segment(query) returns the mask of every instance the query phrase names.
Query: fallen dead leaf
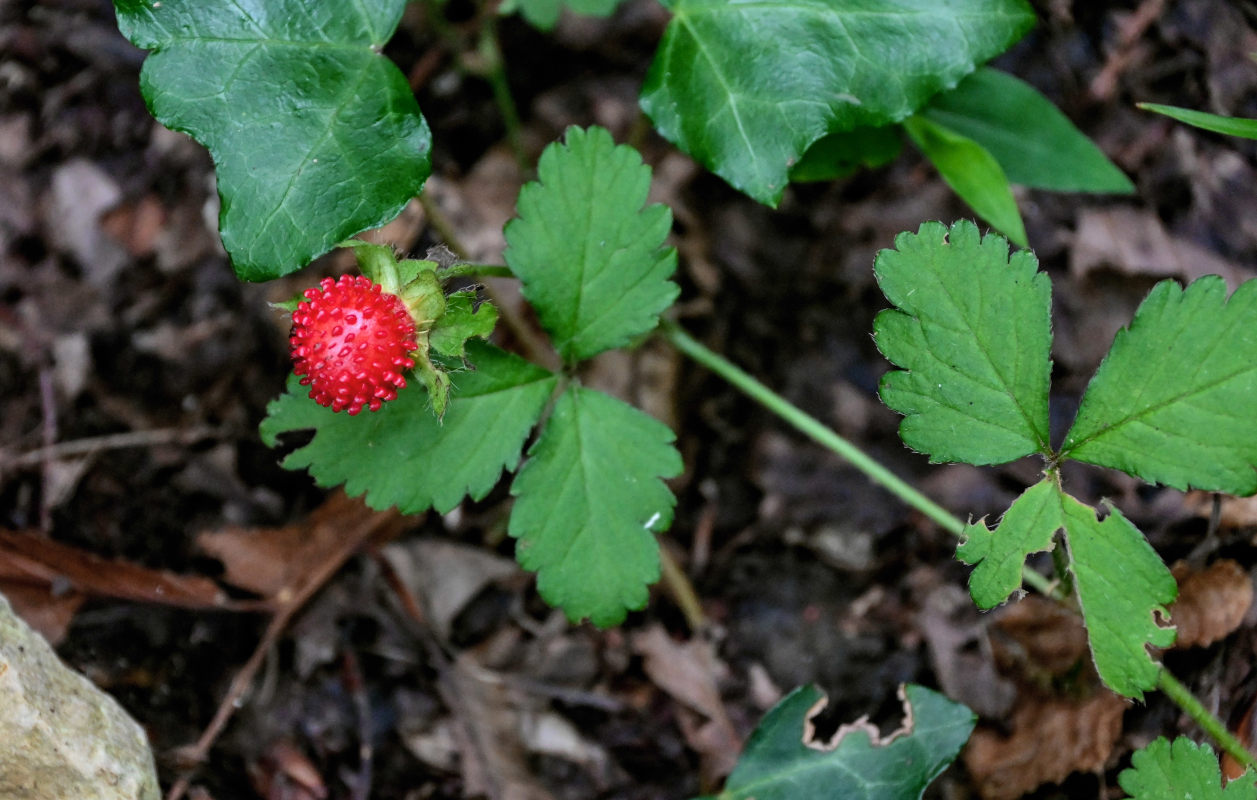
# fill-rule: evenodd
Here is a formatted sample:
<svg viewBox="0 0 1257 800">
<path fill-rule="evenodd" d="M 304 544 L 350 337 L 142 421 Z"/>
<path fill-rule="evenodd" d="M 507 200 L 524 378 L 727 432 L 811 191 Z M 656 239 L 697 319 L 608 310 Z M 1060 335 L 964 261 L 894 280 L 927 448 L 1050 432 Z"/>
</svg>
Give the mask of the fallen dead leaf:
<svg viewBox="0 0 1257 800">
<path fill-rule="evenodd" d="M 1193 491 L 1186 494 L 1184 498 L 1184 507 L 1193 514 L 1200 517 L 1211 518 L 1213 513 L 1214 498 L 1219 497 L 1219 526 L 1228 529 L 1248 527 L 1257 527 L 1257 496 L 1245 497 L 1219 496 L 1212 492 Z"/>
<path fill-rule="evenodd" d="M 436 539 L 418 539 L 391 545 L 383 550 L 383 554 L 408 589 L 417 597 L 422 598 L 426 617 L 442 640 L 448 639 L 453 621 L 468 603 L 489 584 L 522 573 L 514 561 L 477 548 Z"/>
<path fill-rule="evenodd" d="M 1171 622 L 1177 629 L 1175 648 L 1207 646 L 1228 636 L 1242 624 L 1253 601 L 1253 586 L 1248 574 L 1232 559 L 1220 559 L 1203 570 L 1194 570 L 1184 562 L 1177 562 L 1171 570 L 1179 584 L 1179 596 L 1170 609 Z"/>
<path fill-rule="evenodd" d="M 644 658 L 643 667 L 652 682 L 684 706 L 676 718 L 688 744 L 702 756 L 704 779 L 711 780 L 726 776 L 736 763 L 741 750 L 741 742 L 729 719 L 717 684 L 727 673 L 727 666 L 717 657 L 713 643 L 700 639 L 693 639 L 685 643 L 674 641 L 660 625 L 656 624 L 632 636 L 632 648 Z"/>
<path fill-rule="evenodd" d="M 1128 702 L 1106 690 L 1102 689 L 1084 700 L 1026 697 L 1019 704 L 1013 715 L 1010 736 L 1005 736 L 988 726 L 981 726 L 974 732 L 962 756 L 983 800 L 1015 800 L 1045 783 L 1059 783 L 1075 771 L 1096 771 L 1104 767 L 1121 732 L 1123 715 Z"/>
<path fill-rule="evenodd" d="M 1075 673 L 1080 663 L 1090 666 L 1086 631 L 1078 615 L 1047 598 L 1032 595 L 1004 607 L 990 629 L 991 645 L 996 664 L 1002 673 L 1039 688 L 1049 687 L 1058 679 Z"/>
<path fill-rule="evenodd" d="M 1208 274 L 1222 275 L 1233 290 L 1245 278 L 1234 264 L 1187 240 L 1170 235 L 1153 211 L 1120 206 L 1083 209 L 1079 214 L 1074 246 L 1070 250 L 1069 268 L 1072 275 L 1081 277 L 1098 268 L 1109 267 L 1126 274 L 1159 277 L 1178 277 L 1189 281 Z"/>
<path fill-rule="evenodd" d="M 0 594 L 8 600 L 14 612 L 55 647 L 63 640 L 75 614 L 86 598 L 82 593 L 73 591 L 62 593 L 53 592 L 47 587 L 0 579 Z"/>
</svg>

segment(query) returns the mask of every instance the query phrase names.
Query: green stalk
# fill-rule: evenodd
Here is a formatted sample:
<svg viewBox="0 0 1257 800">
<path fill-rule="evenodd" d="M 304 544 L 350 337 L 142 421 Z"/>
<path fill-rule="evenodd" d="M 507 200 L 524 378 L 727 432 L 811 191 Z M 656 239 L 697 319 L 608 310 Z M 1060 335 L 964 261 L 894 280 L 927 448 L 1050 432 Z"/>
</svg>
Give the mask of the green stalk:
<svg viewBox="0 0 1257 800">
<path fill-rule="evenodd" d="M 1158 687 L 1231 756 L 1248 770 L 1257 768 L 1257 760 L 1237 738 L 1232 735 L 1220 719 L 1203 706 L 1188 688 L 1163 667 L 1158 678 Z"/>
<path fill-rule="evenodd" d="M 495 100 L 501 114 L 508 142 L 522 171 L 527 171 L 530 165 L 529 160 L 522 143 L 521 125 L 516 105 L 510 90 L 497 31 L 496 15 L 491 9 L 486 13 L 481 33 L 478 50 L 485 72 L 484 76 L 492 86 Z"/>
</svg>

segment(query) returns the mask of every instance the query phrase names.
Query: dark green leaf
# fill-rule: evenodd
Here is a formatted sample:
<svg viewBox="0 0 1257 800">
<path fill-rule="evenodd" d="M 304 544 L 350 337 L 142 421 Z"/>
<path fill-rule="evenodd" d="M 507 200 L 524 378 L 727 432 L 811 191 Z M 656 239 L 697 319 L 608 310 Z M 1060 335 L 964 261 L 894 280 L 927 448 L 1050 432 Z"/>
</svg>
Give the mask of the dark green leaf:
<svg viewBox="0 0 1257 800">
<path fill-rule="evenodd" d="M 899 430 L 906 445 L 929 455 L 932 461 L 962 461 L 974 464 L 1003 463 L 1034 452 L 1048 454 L 1048 391 L 1051 365 L 1050 282 L 1029 250 L 1009 254 L 1007 240 L 994 234 L 981 238 L 975 225 L 961 220 L 949 229 L 937 222 L 923 223 L 918 234 L 902 233 L 895 240 L 896 249 L 880 252 L 873 269 L 883 293 L 899 309 L 880 312 L 874 322 L 876 344 L 884 355 L 902 370 L 886 373 L 881 384 L 882 400 L 905 417 Z"/>
<path fill-rule="evenodd" d="M 1024 0 L 960 0 L 943 4 L 932 0 L 910 0 L 884 5 L 836 3 L 831 0 L 780 0 L 776 2 L 738 2 L 734 0 L 667 0 L 673 15 L 648 73 L 640 103 L 662 135 L 753 199 L 775 206 L 782 195 L 790 169 L 813 143 L 826 134 L 902 121 L 940 90 L 951 88 L 979 64 L 1003 51 L 1033 26 L 1034 14 Z"/>
<path fill-rule="evenodd" d="M 939 94 L 919 114 L 979 144 L 994 157 L 1012 183 L 1056 191 L 1130 194 L 1135 189 L 1129 179 L 1045 97 L 1030 85 L 1008 74 L 989 68 L 980 68 L 966 78 L 953 90 Z"/>
<path fill-rule="evenodd" d="M 1156 688 L 1161 665 L 1152 659 L 1146 647 L 1167 648 L 1174 642 L 1175 629 L 1158 626 L 1155 616 L 1168 617 L 1166 608 L 1177 596 L 1177 583 L 1164 563 L 1144 537 L 1114 506 L 1104 520 L 1099 522 L 1093 509 L 1062 493 L 1059 499 L 1070 559 L 1070 567 L 1097 671 L 1106 685 L 1121 695 L 1141 700 L 1144 691 Z"/>
<path fill-rule="evenodd" d="M 321 487 L 344 483 L 348 495 L 366 494 L 367 503 L 378 509 L 396 506 L 405 513 L 416 513 L 432 506 L 444 514 L 458 504 L 466 494 L 479 500 L 496 484 L 503 470 L 512 470 L 517 463 L 525 440 L 555 387 L 555 375 L 487 344 L 471 340 L 466 351 L 476 370 L 453 374 L 452 400 L 442 422 L 428 408 L 428 395 L 415 380 L 378 411 L 351 416 L 315 404 L 293 376 L 286 394 L 271 403 L 260 430 L 263 441 L 273 447 L 283 432 L 314 429 L 314 439 L 287 456 L 283 463 L 287 469 L 307 468 Z"/>
<path fill-rule="evenodd" d="M 1257 493 L 1257 322 L 1257 281 L 1246 282 L 1228 299 L 1224 279 L 1207 275 L 1184 289 L 1173 280 L 1159 283 L 1139 308 L 1130 326 L 1118 332 L 1112 347 L 1087 388 L 1076 419 L 1063 444 L 1061 456 L 1119 469 L 1146 480 L 1184 489 L 1192 487 L 1241 495 Z"/>
<path fill-rule="evenodd" d="M 676 251 L 663 243 L 671 227 L 671 211 L 660 203 L 643 208 L 650 187 L 651 171 L 632 147 L 616 146 L 607 130 L 595 127 L 585 130 L 573 127 L 566 132 L 566 145 L 552 144 L 541 154 L 537 180 L 523 187 L 518 197 L 518 218 L 507 223 L 505 260 L 522 282 L 524 296 L 530 301 L 564 361 L 570 364 L 625 343 L 657 326 L 658 316 L 677 297 L 678 287 L 668 279 L 676 269 Z"/>
<path fill-rule="evenodd" d="M 246 280 L 266 280 L 294 271 L 348 236 L 391 220 L 420 189 L 429 172 L 430 134 L 403 74 L 378 51 L 393 34 L 406 0 L 329 0 L 313 4 L 299 0 L 274 0 L 270 2 L 115 0 L 120 30 L 135 45 L 152 51 L 141 72 L 141 89 L 155 118 L 169 128 L 187 133 L 207 147 L 215 163 L 221 199 L 220 233 L 237 273 Z"/>
<path fill-rule="evenodd" d="M 1139 103 L 1139 108 L 1159 113 L 1204 130 L 1250 139 L 1257 139 L 1257 120 L 1253 119 L 1229 117 L 1172 106 L 1150 103 Z"/>
<path fill-rule="evenodd" d="M 946 183 L 980 216 L 1017 244 L 1025 248 L 1028 244 L 1023 222 L 1006 175 L 994 157 L 978 143 L 923 116 L 914 116 L 905 122 L 904 127 L 914 143 L 935 166 Z"/>
<path fill-rule="evenodd" d="M 499 7 L 500 13 L 505 14 L 520 12 L 529 23 L 541 30 L 550 31 L 558 21 L 561 9 L 565 6 L 575 13 L 596 16 L 609 16 L 624 0 L 508 0 Z"/>
<path fill-rule="evenodd" d="M 905 727 L 882 740 L 876 728 L 864 721 L 842 726 L 831 743 L 816 741 L 811 720 L 825 704 L 825 697 L 815 686 L 797 688 L 770 710 L 754 731 L 723 792 L 705 799 L 709 800 L 919 800 L 928 785 L 954 760 L 973 729 L 975 717 L 967 708 L 923 687 L 908 684 L 902 691 L 905 707 Z"/>
<path fill-rule="evenodd" d="M 658 546 L 653 533 L 670 525 L 675 498 L 661 479 L 680 474 L 682 462 L 673 444 L 674 435 L 664 424 L 610 396 L 574 385 L 560 396 L 547 423 L 510 489 L 518 497 L 510 518 L 509 533 L 518 538 L 517 557 L 522 566 L 537 573 L 538 590 L 548 603 L 562 608 L 573 622 L 586 617 L 602 628 L 624 620 L 627 611 L 644 608 L 648 600 L 648 585 L 659 578 Z"/>
</svg>

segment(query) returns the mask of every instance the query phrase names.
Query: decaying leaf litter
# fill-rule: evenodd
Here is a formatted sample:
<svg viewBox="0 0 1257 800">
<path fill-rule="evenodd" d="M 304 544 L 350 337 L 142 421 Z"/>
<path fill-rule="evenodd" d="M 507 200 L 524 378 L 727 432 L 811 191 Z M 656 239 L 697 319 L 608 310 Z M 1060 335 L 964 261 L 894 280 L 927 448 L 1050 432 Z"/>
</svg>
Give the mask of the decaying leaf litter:
<svg viewBox="0 0 1257 800">
<path fill-rule="evenodd" d="M 887 731 L 899 724 L 898 683 L 917 680 L 974 705 L 982 716 L 975 744 L 933 790 L 938 796 L 1070 797 L 1111 789 L 1130 749 L 1181 729 L 1175 708 L 1153 695 L 1145 706 L 1120 707 L 1095 688 L 1068 621 L 1040 603 L 982 615 L 953 596 L 968 574 L 952 560 L 955 542 L 665 348 L 594 361 L 587 382 L 643 404 L 677 431 L 685 462 L 670 549 L 692 576 L 712 628 L 697 635 L 665 593 L 616 631 L 573 628 L 539 602 L 504 540 L 505 494 L 402 523 L 403 536 L 351 556 L 256 657 L 255 681 L 188 788 L 213 798 L 258 795 L 410 797 L 693 797 L 730 767 L 728 751 L 786 691 L 813 680 L 829 692 L 835 721 L 869 714 Z M 199 587 L 209 579 L 235 603 L 273 600 L 304 539 L 325 500 L 302 475 L 283 472 L 255 434 L 265 403 L 283 390 L 285 321 L 266 306 L 306 283 L 238 284 L 212 236 L 216 200 L 206 153 L 151 121 L 135 87 L 140 54 L 119 38 L 107 2 L 67 0 L 0 9 L 5 40 L 0 110 L 0 387 L 0 485 L 5 567 L 17 564 L 17 533 L 84 551 L 43 576 L 0 574 L 67 631 L 59 652 L 118 697 L 150 732 L 168 786 L 257 648 L 274 611 L 189 609 L 74 582 L 73 568 L 94 558 L 165 572 Z M 1066 425 L 1101 355 L 1156 279 L 1217 272 L 1233 283 L 1252 276 L 1257 249 L 1253 144 L 1192 131 L 1132 108 L 1137 99 L 1257 117 L 1256 15 L 1244 4 L 1199 0 L 1129 4 L 1040 4 L 1040 27 L 997 64 L 1042 89 L 1132 177 L 1140 191 L 1132 200 L 1022 193 L 1028 236 L 1056 291 L 1052 424 Z M 648 136 L 642 152 L 656 170 L 652 197 L 673 207 L 685 319 L 712 345 L 920 485 L 949 508 L 996 514 L 1039 477 L 1031 459 L 993 470 L 928 466 L 897 442 L 897 420 L 872 394 L 885 368 L 868 335 L 881 302 L 872 279 L 872 259 L 899 231 L 967 214 L 915 155 L 833 184 L 791 188 L 776 212 L 754 204 Z M 1170 562 L 1180 557 L 1204 619 L 1199 646 L 1166 654 L 1167 662 L 1237 727 L 1257 696 L 1252 605 L 1253 525 L 1243 503 L 1214 503 L 1071 464 L 1066 480 L 1085 501 L 1117 503 Z M 666 18 L 656 5 L 631 1 L 609 21 L 566 18 L 552 36 L 504 21 L 505 50 L 532 153 L 573 124 L 602 124 L 624 141 L 637 117 L 635 94 Z M 413 12 L 387 51 L 409 75 L 433 130 L 435 171 L 427 191 L 472 259 L 497 262 L 521 176 L 507 152 L 489 88 L 457 70 Z M 417 255 L 444 240 L 417 206 L 388 228 L 388 240 Z M 349 268 L 333 256 L 310 271 L 331 275 Z M 980 708 L 980 682 L 1001 688 Z"/>
</svg>

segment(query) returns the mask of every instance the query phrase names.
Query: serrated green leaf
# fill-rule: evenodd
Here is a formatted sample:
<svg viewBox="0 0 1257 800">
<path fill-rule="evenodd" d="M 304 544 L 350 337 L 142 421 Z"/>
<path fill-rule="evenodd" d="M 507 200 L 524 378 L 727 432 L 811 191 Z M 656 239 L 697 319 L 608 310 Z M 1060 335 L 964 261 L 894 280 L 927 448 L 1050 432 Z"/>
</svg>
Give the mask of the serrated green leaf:
<svg viewBox="0 0 1257 800">
<path fill-rule="evenodd" d="M 499 13 L 507 14 L 519 11 L 529 23 L 543 31 L 550 31 L 558 21 L 561 9 L 565 6 L 575 13 L 596 16 L 609 16 L 624 0 L 508 0 L 499 7 Z"/>
<path fill-rule="evenodd" d="M 518 195 L 518 217 L 507 224 L 505 258 L 565 362 L 572 363 L 624 344 L 657 326 L 659 314 L 671 304 L 680 290 L 669 278 L 676 268 L 676 250 L 663 244 L 671 226 L 671 211 L 659 203 L 644 208 L 652 173 L 633 148 L 615 144 L 605 128 L 571 128 L 566 133 L 565 144 L 552 144 L 543 152 L 538 165 L 538 181 L 527 184 Z"/>
<path fill-rule="evenodd" d="M 1131 767 L 1121 772 L 1118 777 L 1119 786 L 1135 800 L 1257 800 L 1256 775 L 1251 771 L 1223 786 L 1219 762 L 1213 750 L 1206 744 L 1197 744 L 1185 737 L 1178 737 L 1171 743 L 1164 737 L 1159 737 L 1132 755 Z"/>
<path fill-rule="evenodd" d="M 1027 490 L 1011 505 L 995 530 L 991 530 L 981 521 L 967 525 L 962 536 L 963 542 L 957 549 L 957 559 L 975 566 L 969 581 L 971 596 L 980 609 L 988 609 L 1000 604 L 1021 587 L 1023 565 L 1028 554 L 1050 549 L 1055 532 L 1062 526 L 1060 501 L 1056 487 L 1051 480 L 1045 479 Z"/>
<path fill-rule="evenodd" d="M 1132 193 L 1134 185 L 1056 106 L 1033 87 L 1015 77 L 991 68 L 979 68 L 951 91 L 940 93 L 921 111 L 920 115 L 977 143 L 993 156 L 1012 183 L 1063 192 Z"/>
<path fill-rule="evenodd" d="M 1141 700 L 1144 691 L 1155 689 L 1161 666 L 1150 657 L 1146 646 L 1165 648 L 1173 644 L 1175 630 L 1157 625 L 1155 614 L 1167 617 L 1166 607 L 1177 597 L 1177 585 L 1168 568 L 1142 535 L 1116 508 L 1108 505 L 1109 515 L 1099 522 L 1093 509 L 1066 495 L 1059 495 L 1072 576 L 1097 671 L 1106 685 L 1121 695 Z"/>
<path fill-rule="evenodd" d="M 801 159 L 789 170 L 789 179 L 793 182 L 810 182 L 831 180 L 849 175 L 861 167 L 874 168 L 887 164 L 896 158 L 902 150 L 902 138 L 898 126 L 862 127 L 853 130 L 826 135 L 811 145 Z"/>
<path fill-rule="evenodd" d="M 466 342 L 473 337 L 486 338 L 492 334 L 498 318 L 497 308 L 489 303 L 482 303 L 476 308 L 476 291 L 467 290 L 455 292 L 448 296 L 444 313 L 436 322 L 429 333 L 429 343 L 433 351 L 444 356 L 460 358 L 464 357 Z"/>
<path fill-rule="evenodd" d="M 468 495 L 479 500 L 493 488 L 503 471 L 515 468 L 525 441 L 556 385 L 556 375 L 487 344 L 473 341 L 466 348 L 476 370 L 453 374 L 453 398 L 442 422 L 427 407 L 428 395 L 415 380 L 379 410 L 352 417 L 315 404 L 293 376 L 286 394 L 271 403 L 260 430 L 263 441 L 273 447 L 282 432 L 314 429 L 314 439 L 284 458 L 285 469 L 307 468 L 321 487 L 345 483 L 344 490 L 353 496 L 365 494 L 368 504 L 380 510 L 395 505 L 404 513 L 416 513 L 432 506 L 444 514 Z"/>
<path fill-rule="evenodd" d="M 1183 290 L 1175 281 L 1161 281 L 1139 308 L 1129 328 L 1121 330 L 1083 396 L 1079 413 L 1062 446 L 1061 456 L 1119 469 L 1145 480 L 1184 489 L 1191 487 L 1246 496 L 1257 492 L 1257 340 L 1257 281 L 1246 282 L 1228 299 L 1224 279 L 1206 275 Z"/>
<path fill-rule="evenodd" d="M 881 381 L 881 397 L 889 407 L 905 415 L 899 431 L 907 446 L 929 455 L 932 462 L 961 461 L 976 464 L 1004 463 L 1034 452 L 1049 454 L 1048 393 L 1051 366 L 1050 285 L 1047 275 L 1037 272 L 1037 260 L 1028 250 L 1009 255 L 1007 240 L 992 234 L 981 239 L 975 224 L 960 220 L 949 229 L 937 222 L 924 223 L 917 234 L 903 233 L 895 238 L 896 249 L 880 252 L 873 268 L 883 293 L 899 310 L 884 310 L 874 319 L 875 341 L 882 353 L 902 370 L 888 372 Z"/>
<path fill-rule="evenodd" d="M 573 385 L 560 396 L 547 423 L 510 489 L 517 498 L 509 523 L 509 534 L 519 539 L 516 556 L 523 567 L 537 573 L 538 591 L 549 604 L 562 608 L 572 622 L 588 617 L 596 626 L 605 627 L 622 622 L 628 610 L 644 609 L 648 599 L 647 586 L 659 578 L 658 546 L 653 531 L 668 527 L 676 499 L 661 479 L 679 475 L 683 466 L 671 431 L 662 423 L 608 395 Z"/>
<path fill-rule="evenodd" d="M 1257 119 L 1229 117 L 1173 106 L 1151 103 L 1138 103 L 1139 108 L 1162 114 L 1198 128 L 1218 133 L 1250 139 L 1257 139 Z"/>
<path fill-rule="evenodd" d="M 264 281 L 295 271 L 345 238 L 393 219 L 422 186 L 430 170 L 430 133 L 403 74 L 379 52 L 398 24 L 406 0 L 331 0 L 314 4 L 292 0 L 267 2 L 115 0 L 120 30 L 133 44 L 152 51 L 141 72 L 141 87 L 151 112 L 163 125 L 190 135 L 208 149 L 216 166 L 221 205 L 219 232 L 240 278 Z"/>
<path fill-rule="evenodd" d="M 725 790 L 704 800 L 919 800 L 930 783 L 953 761 L 973 730 L 975 717 L 969 709 L 921 686 L 906 685 L 902 692 L 905 704 L 906 730 L 894 734 L 888 742 L 872 740 L 877 731 L 866 723 L 845 726 L 834 748 L 812 741 L 810 719 L 824 704 L 824 694 L 813 685 L 797 688 L 770 710 L 750 737 L 743 754 L 727 781 Z"/>
<path fill-rule="evenodd" d="M 1022 247 L 1028 246 L 1024 225 L 1007 177 L 994 156 L 978 143 L 923 116 L 914 116 L 905 121 L 904 128 L 914 143 L 935 166 L 946 183 L 981 217 Z"/>
<path fill-rule="evenodd" d="M 776 206 L 786 185 L 788 172 L 812 144 L 826 134 L 902 121 L 940 90 L 952 87 L 981 63 L 1004 51 L 1034 24 L 1034 13 L 1023 0 L 963 0 L 947 3 L 913 0 L 891 4 L 839 3 L 832 0 L 781 0 L 777 2 L 738 2 L 734 0 L 668 0 L 673 14 L 647 76 L 641 97 L 641 106 L 664 137 L 737 188 L 760 202 Z"/>
</svg>

